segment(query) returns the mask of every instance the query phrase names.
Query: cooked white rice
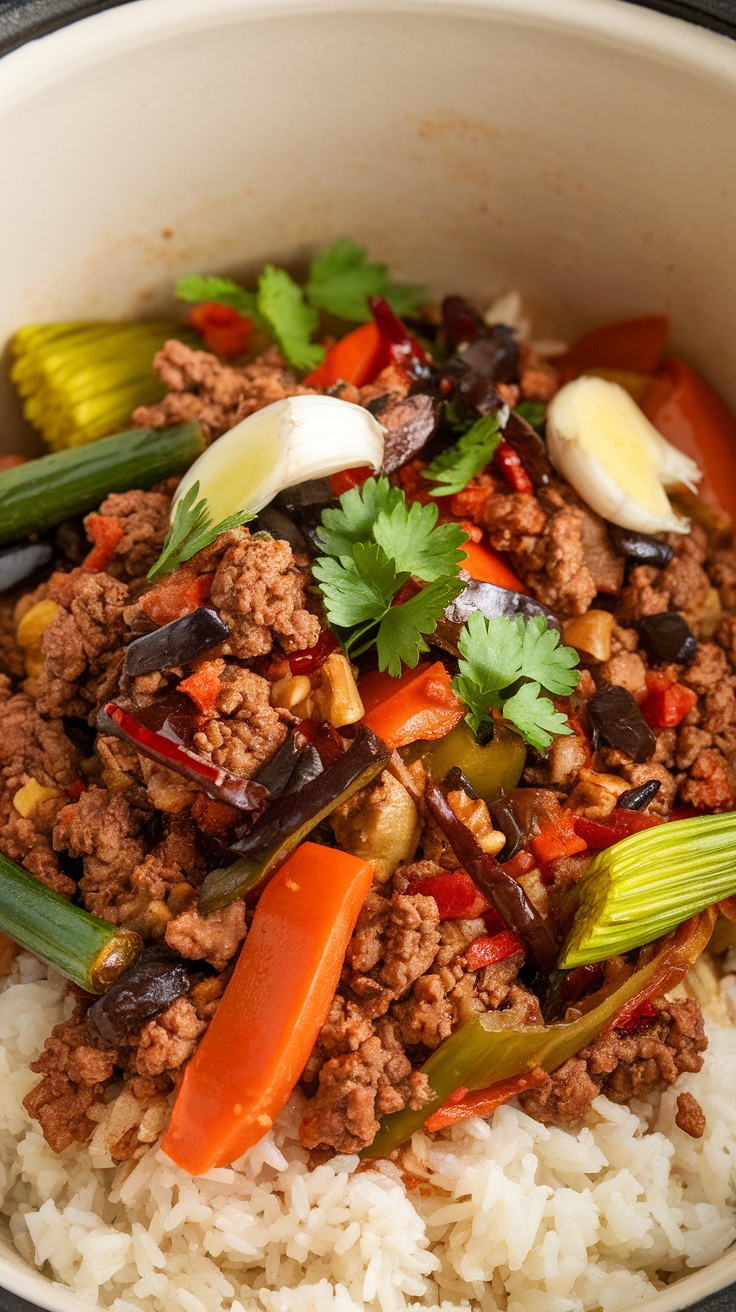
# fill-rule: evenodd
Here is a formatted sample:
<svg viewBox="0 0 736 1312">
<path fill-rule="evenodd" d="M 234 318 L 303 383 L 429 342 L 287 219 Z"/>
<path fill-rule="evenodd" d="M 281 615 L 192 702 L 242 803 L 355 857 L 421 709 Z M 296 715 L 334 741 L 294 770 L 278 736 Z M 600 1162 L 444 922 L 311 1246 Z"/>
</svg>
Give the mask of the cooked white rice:
<svg viewBox="0 0 736 1312">
<path fill-rule="evenodd" d="M 299 1108 L 296 1097 L 272 1133 L 233 1167 L 192 1180 L 155 1149 L 116 1172 L 104 1154 L 105 1123 L 95 1133 L 92 1155 L 73 1147 L 57 1158 L 19 1104 L 36 1079 L 26 1068 L 64 1012 L 64 983 L 29 957 L 20 957 L 0 996 L 0 1205 L 21 1255 L 89 1300 L 125 1312 L 400 1312 L 405 1309 L 560 1312 L 628 1309 L 678 1274 L 713 1261 L 735 1240 L 734 1177 L 736 1162 L 736 1028 L 710 1023 L 711 1046 L 704 1071 L 650 1102 L 620 1108 L 599 1096 L 584 1127 L 575 1133 L 541 1126 L 510 1105 L 497 1111 L 491 1123 L 475 1119 L 435 1140 L 417 1134 L 406 1166 L 414 1186 L 407 1192 L 396 1167 L 356 1172 L 357 1157 L 339 1157 L 310 1173 L 296 1136 Z M 676 1093 L 691 1086 L 709 1119 L 706 1135 L 695 1142 L 674 1126 Z"/>
</svg>

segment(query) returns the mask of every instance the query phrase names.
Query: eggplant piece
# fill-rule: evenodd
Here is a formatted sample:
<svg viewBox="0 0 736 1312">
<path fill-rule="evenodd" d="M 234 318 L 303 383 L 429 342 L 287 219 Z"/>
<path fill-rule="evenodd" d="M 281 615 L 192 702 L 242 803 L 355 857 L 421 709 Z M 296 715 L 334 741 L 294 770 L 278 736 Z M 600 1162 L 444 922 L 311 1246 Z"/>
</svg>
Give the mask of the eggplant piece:
<svg viewBox="0 0 736 1312">
<path fill-rule="evenodd" d="M 697 653 L 697 640 L 683 617 L 677 611 L 666 611 L 643 617 L 638 625 L 644 644 L 650 654 L 656 661 L 690 664 Z"/>
<path fill-rule="evenodd" d="M 495 827 L 504 834 L 506 841 L 504 848 L 497 854 L 498 862 L 503 863 L 510 860 L 524 848 L 527 840 L 523 831 L 516 818 L 512 805 L 506 796 L 502 796 L 488 806 Z"/>
<path fill-rule="evenodd" d="M 661 780 L 651 779 L 639 786 L 626 791 L 619 795 L 616 804 L 616 808 L 634 811 L 642 810 L 657 795 L 661 787 Z"/>
<path fill-rule="evenodd" d="M 455 816 L 442 789 L 437 784 L 429 782 L 425 791 L 425 799 L 430 812 L 448 840 L 462 866 L 489 900 L 511 930 L 524 940 L 539 970 L 546 973 L 552 970 L 557 957 L 558 949 L 549 926 L 530 901 L 521 885 L 495 858 L 484 852 L 467 826 Z"/>
<path fill-rule="evenodd" d="M 209 872 L 200 890 L 199 909 L 204 915 L 249 893 L 262 884 L 306 836 L 342 802 L 370 782 L 384 769 L 390 754 L 384 743 L 366 727 L 360 727 L 351 745 L 341 758 L 297 791 L 286 793 L 271 803 L 260 819 L 229 849 L 238 856 L 233 865 Z"/>
<path fill-rule="evenodd" d="M 0 593 L 7 591 L 30 577 L 40 568 L 52 561 L 54 550 L 50 543 L 42 541 L 36 542 L 27 541 L 12 545 L 0 551 Z"/>
<path fill-rule="evenodd" d="M 444 298 L 441 305 L 442 328 L 446 342 L 453 347 L 457 347 L 463 342 L 470 342 L 483 335 L 487 335 L 487 327 L 480 313 L 465 298 L 455 295 L 451 295 Z"/>
<path fill-rule="evenodd" d="M 187 663 L 210 648 L 224 642 L 230 634 L 229 627 L 214 610 L 208 607 L 199 607 L 190 613 L 132 641 L 125 649 L 123 670 L 126 675 L 135 677 Z"/>
<path fill-rule="evenodd" d="M 545 619 L 550 627 L 562 632 L 562 623 L 549 608 L 525 594 L 469 578 L 464 590 L 447 607 L 433 634 L 429 635 L 430 642 L 455 656 L 459 656 L 458 641 L 462 627 L 473 612 L 479 610 L 488 620 L 502 616 L 512 618 L 519 615 L 525 618 L 540 616 Z"/>
<path fill-rule="evenodd" d="M 275 539 L 287 541 L 294 552 L 304 552 L 308 550 L 308 543 L 298 526 L 290 517 L 270 504 L 260 511 L 251 529 L 252 532 L 265 532 Z"/>
<path fill-rule="evenodd" d="M 113 735 L 129 743 L 143 755 L 195 783 L 215 800 L 223 801 L 239 810 L 250 812 L 262 809 L 268 797 L 267 790 L 258 782 L 237 777 L 206 760 L 182 745 L 177 739 L 150 728 L 118 705 L 109 701 L 98 714 L 97 725 L 100 732 Z"/>
<path fill-rule="evenodd" d="M 674 555 L 673 549 L 664 540 L 608 523 L 609 534 L 617 549 L 625 556 L 639 564 L 645 564 L 661 569 L 670 563 Z"/>
<path fill-rule="evenodd" d="M 519 349 L 512 330 L 504 325 L 496 325 L 490 333 L 471 342 L 466 349 L 453 355 L 444 368 L 442 378 L 451 384 L 456 394 L 481 415 L 486 415 L 501 408 L 503 403 L 495 385 L 499 382 L 513 382 L 518 377 L 519 361 Z"/>
<path fill-rule="evenodd" d="M 389 394 L 378 397 L 368 405 L 368 409 L 385 429 L 384 454 L 381 472 L 388 475 L 416 455 L 433 436 L 437 429 L 442 414 L 443 406 L 439 397 L 434 397 L 425 392 L 415 392 L 405 398 L 396 399 Z"/>
<path fill-rule="evenodd" d="M 142 952 L 135 963 L 127 969 L 117 982 L 89 1008 L 85 1017 L 106 1042 L 116 1044 L 121 1042 L 130 1034 L 167 1009 L 175 1001 L 189 992 L 190 984 L 188 972 L 180 957 L 170 950 L 162 948 L 147 948 Z"/>
<path fill-rule="evenodd" d="M 624 752 L 638 763 L 643 763 L 650 759 L 656 747 L 656 737 L 648 724 L 631 692 L 620 686 L 602 683 L 587 703 L 587 710 L 593 731 L 612 746 Z"/>
<path fill-rule="evenodd" d="M 503 430 L 503 438 L 519 457 L 526 472 L 534 487 L 541 487 L 549 484 L 554 475 L 554 470 L 547 456 L 545 445 L 541 437 L 523 417 L 512 411 Z"/>
<path fill-rule="evenodd" d="M 275 497 L 272 505 L 295 523 L 306 541 L 306 550 L 313 554 L 321 552 L 317 532 L 321 522 L 322 511 L 327 507 L 337 506 L 339 500 L 332 492 L 328 477 L 306 481 L 284 490 Z"/>
</svg>

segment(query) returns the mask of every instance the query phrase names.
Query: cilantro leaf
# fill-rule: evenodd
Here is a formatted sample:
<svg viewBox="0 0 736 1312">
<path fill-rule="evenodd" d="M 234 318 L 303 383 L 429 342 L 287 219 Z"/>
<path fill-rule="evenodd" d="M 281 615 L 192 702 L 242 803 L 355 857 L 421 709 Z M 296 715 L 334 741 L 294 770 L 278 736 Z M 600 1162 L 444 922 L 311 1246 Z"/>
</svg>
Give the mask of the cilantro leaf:
<svg viewBox="0 0 736 1312">
<path fill-rule="evenodd" d="M 458 643 L 460 653 L 459 672 L 453 682 L 453 689 L 468 707 L 467 721 L 476 734 L 483 725 L 492 723 L 494 710 L 514 724 L 525 740 L 543 752 L 550 746 L 552 734 L 567 734 L 571 732 L 565 716 L 556 710 L 549 699 L 540 695 L 543 687 L 557 695 L 568 695 L 577 684 L 577 674 L 572 668 L 577 662 L 577 653 L 571 648 L 559 645 L 559 632 L 551 630 L 542 616 L 487 619 L 478 611 L 472 613 L 462 630 Z"/>
<path fill-rule="evenodd" d="M 340 497 L 340 508 L 329 508 L 324 510 L 321 519 L 321 526 L 317 529 L 320 546 L 326 554 L 337 557 L 350 556 L 355 542 L 371 539 L 375 522 L 382 511 L 390 511 L 405 500 L 400 489 L 392 487 L 387 477 L 370 478 L 360 487 L 352 488 Z"/>
<path fill-rule="evenodd" d="M 368 322 L 372 316 L 366 300 L 370 296 L 379 296 L 387 300 L 396 314 L 400 316 L 416 314 L 420 302 L 425 292 L 425 288 L 393 282 L 385 264 L 367 262 L 366 250 L 347 237 L 342 237 L 312 261 L 305 292 L 310 304 L 351 322 Z"/>
<path fill-rule="evenodd" d="M 341 629 L 348 629 L 367 623 L 376 624 L 380 622 L 395 593 L 409 576 L 397 574 L 395 563 L 374 543 L 356 543 L 351 556 L 338 560 L 325 557 L 318 558 L 313 567 L 313 573 L 319 584 L 330 620 Z"/>
<path fill-rule="evenodd" d="M 518 414 L 522 418 L 534 428 L 541 428 L 545 423 L 547 407 L 544 402 L 532 401 L 520 401 L 514 409 L 514 413 Z"/>
<path fill-rule="evenodd" d="M 446 576 L 436 580 L 404 602 L 391 607 L 383 617 L 376 636 L 379 670 L 387 669 L 390 674 L 397 677 L 401 674 L 402 665 L 412 668 L 417 664 L 420 655 L 429 649 L 424 636 L 433 633 L 445 609 L 463 587 L 463 582 Z"/>
<path fill-rule="evenodd" d="M 190 275 L 179 278 L 176 284 L 176 294 L 180 299 L 193 303 L 213 302 L 230 307 L 245 316 L 250 318 L 260 327 L 264 327 L 264 321 L 258 310 L 256 293 L 249 291 L 230 279 L 217 276 L 204 277 L 197 275 Z"/>
<path fill-rule="evenodd" d="M 430 492 L 431 496 L 443 496 L 458 493 L 489 463 L 502 439 L 501 428 L 507 417 L 508 411 L 505 406 L 502 410 L 477 420 L 453 445 L 438 455 L 423 471 L 423 477 L 441 485 Z"/>
<path fill-rule="evenodd" d="M 568 735 L 572 732 L 563 713 L 555 709 L 551 700 L 540 695 L 540 685 L 536 682 L 523 683 L 514 695 L 504 701 L 502 711 L 503 717 L 512 723 L 526 740 L 541 752 L 545 752 L 551 744 L 554 735 Z"/>
<path fill-rule="evenodd" d="M 147 579 L 154 579 L 171 572 L 212 542 L 221 533 L 245 523 L 254 518 L 253 514 L 247 511 L 236 512 L 214 526 L 207 502 L 204 498 L 197 500 L 199 493 L 199 481 L 195 482 L 177 504 L 174 519 L 167 534 L 161 554 L 147 574 Z"/>
<path fill-rule="evenodd" d="M 430 583 L 447 575 L 448 567 L 459 568 L 464 556 L 459 549 L 468 538 L 458 523 L 450 523 L 437 526 L 438 510 L 435 504 L 423 506 L 417 501 L 408 506 L 403 497 L 389 508 L 384 506 L 376 520 L 374 528 L 374 538 L 399 564 L 400 568 Z"/>
<path fill-rule="evenodd" d="M 273 335 L 287 362 L 300 372 L 309 372 L 316 368 L 324 357 L 326 349 L 310 341 L 318 325 L 318 312 L 305 302 L 302 290 L 284 270 L 268 264 L 260 277 L 258 285 L 257 308 Z"/>
</svg>

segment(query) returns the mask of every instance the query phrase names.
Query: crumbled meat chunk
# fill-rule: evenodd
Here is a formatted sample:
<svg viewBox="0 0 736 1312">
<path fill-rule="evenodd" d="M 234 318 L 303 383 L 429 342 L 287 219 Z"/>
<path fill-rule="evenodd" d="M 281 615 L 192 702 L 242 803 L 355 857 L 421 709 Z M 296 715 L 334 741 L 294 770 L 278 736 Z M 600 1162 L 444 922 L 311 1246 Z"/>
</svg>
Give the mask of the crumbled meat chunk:
<svg viewBox="0 0 736 1312">
<path fill-rule="evenodd" d="M 176 1070 L 190 1057 L 200 1036 L 206 1027 L 206 1023 L 199 1018 L 193 1004 L 186 998 L 180 997 L 160 1015 L 144 1027 L 131 1065 L 132 1070 L 139 1075 L 154 1076 L 168 1070 Z"/>
<path fill-rule="evenodd" d="M 112 493 L 103 502 L 98 511 L 99 516 L 116 518 L 119 522 L 123 532 L 108 568 L 110 574 L 127 582 L 142 580 L 160 555 L 169 526 L 171 495 L 160 490 L 147 491 L 133 490 L 122 493 Z"/>
<path fill-rule="evenodd" d="M 95 1126 L 87 1114 L 91 1106 L 103 1097 L 105 1086 L 113 1072 L 118 1053 L 89 1029 L 84 1020 L 85 1000 L 78 1003 L 72 1018 L 55 1026 L 39 1058 L 30 1065 L 30 1069 L 44 1077 L 24 1099 L 23 1104 L 30 1115 L 39 1122 L 45 1137 L 54 1151 L 61 1152 L 72 1143 L 87 1141 Z"/>
<path fill-rule="evenodd" d="M 169 391 L 162 401 L 150 406 L 140 407 L 133 412 L 133 422 L 140 427 L 164 428 L 177 423 L 198 420 L 208 441 L 215 439 L 252 413 L 267 405 L 290 396 L 313 394 L 313 389 L 301 385 L 287 368 L 277 349 L 273 346 L 249 364 L 239 368 L 222 362 L 209 352 L 196 350 L 175 339 L 170 339 L 153 359 L 154 368 Z"/>
<path fill-rule="evenodd" d="M 688 1090 L 678 1094 L 675 1122 L 680 1129 L 691 1137 L 698 1139 L 702 1137 L 706 1126 L 706 1117 L 700 1105 L 694 1096 Z"/>
<path fill-rule="evenodd" d="M 254 538 L 244 528 L 238 542 L 227 550 L 219 563 L 212 586 L 211 600 L 231 630 L 231 635 L 222 648 L 223 652 L 245 659 L 270 652 L 276 640 L 286 652 L 309 648 L 317 642 L 320 632 L 319 620 L 305 608 L 305 579 L 289 544 L 283 540 Z"/>
<path fill-rule="evenodd" d="M 249 670 L 229 665 L 220 678 L 221 690 L 217 699 L 217 717 L 208 719 L 201 730 L 196 733 L 194 740 L 197 751 L 221 767 L 242 778 L 251 778 L 285 739 L 288 731 L 278 712 L 270 704 L 270 686 L 265 679 Z"/>
<path fill-rule="evenodd" d="M 49 585 L 49 598 L 57 602 L 59 609 L 44 633 L 42 647 L 44 666 L 38 682 L 37 705 L 39 713 L 53 717 L 68 715 L 87 716 L 112 689 L 111 681 L 121 666 L 124 631 L 123 612 L 128 596 L 126 584 L 104 573 L 93 573 L 80 568 L 67 575 L 53 575 Z"/>
<path fill-rule="evenodd" d="M 714 585 L 718 589 L 722 605 L 729 610 L 736 610 L 736 549 L 729 547 L 714 552 L 709 568 L 710 577 Z"/>
<path fill-rule="evenodd" d="M 546 517 L 536 497 L 526 493 L 491 493 L 485 502 L 482 513 L 482 524 L 487 529 L 493 546 L 498 550 L 517 552 L 522 551 L 528 538 L 537 538 L 545 528 Z"/>
<path fill-rule="evenodd" d="M 366 1004 L 370 1004 L 375 1016 L 383 1014 L 393 1000 L 402 996 L 416 979 L 423 975 L 433 961 L 439 946 L 439 915 L 435 899 L 420 894 L 410 895 L 394 893 L 390 900 L 372 892 L 369 896 L 359 918 L 355 933 L 346 953 L 346 964 L 351 967 L 350 988 Z"/>
<path fill-rule="evenodd" d="M 134 869 L 145 860 L 145 845 L 139 834 L 139 827 L 124 796 L 120 794 L 111 794 L 99 787 L 90 787 L 77 801 L 66 806 L 59 812 L 53 835 L 54 848 L 58 851 L 67 851 L 76 857 L 83 856 L 84 872 L 80 884 L 85 907 L 102 918 L 119 924 L 117 904 L 122 896 L 130 895 L 130 879 Z"/>
<path fill-rule="evenodd" d="M 245 911 L 243 902 L 239 900 L 204 917 L 194 908 L 183 911 L 168 923 L 165 934 L 167 944 L 185 958 L 196 960 L 204 959 L 218 971 L 222 971 L 235 953 L 246 935 Z"/>
</svg>

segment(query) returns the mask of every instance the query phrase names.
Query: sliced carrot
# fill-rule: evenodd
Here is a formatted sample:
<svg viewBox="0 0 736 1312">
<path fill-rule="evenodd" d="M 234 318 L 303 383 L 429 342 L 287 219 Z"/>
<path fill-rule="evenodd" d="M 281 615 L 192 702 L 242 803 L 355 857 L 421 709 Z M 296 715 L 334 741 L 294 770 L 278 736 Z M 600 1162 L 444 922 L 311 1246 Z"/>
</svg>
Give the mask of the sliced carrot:
<svg viewBox="0 0 736 1312">
<path fill-rule="evenodd" d="M 303 380 L 307 386 L 326 388 L 340 381 L 352 384 L 357 387 L 363 386 L 374 379 L 384 366 L 391 362 L 376 322 L 372 321 L 357 328 L 338 341 L 330 348 L 321 364 Z"/>
<path fill-rule="evenodd" d="M 234 309 L 216 302 L 205 302 L 192 309 L 189 314 L 189 321 L 196 330 L 200 332 L 206 345 L 216 354 L 226 359 L 236 358 L 246 353 L 248 349 L 254 326 L 253 320 L 241 314 Z"/>
<path fill-rule="evenodd" d="M 588 331 L 574 341 L 564 354 L 555 358 L 554 365 L 564 373 L 576 374 L 590 368 L 601 367 L 629 372 L 652 374 L 660 362 L 669 327 L 668 317 L 653 315 L 618 322 Z"/>
<path fill-rule="evenodd" d="M 528 590 L 500 554 L 487 544 L 468 541 L 461 546 L 467 558 L 460 564 L 474 579 L 526 594 Z"/>
<path fill-rule="evenodd" d="M 420 740 L 433 740 L 443 737 L 460 722 L 465 712 L 465 707 L 452 690 L 450 676 L 441 662 L 425 662 L 395 678 L 385 673 L 371 672 L 361 679 L 359 689 L 365 712 L 362 723 L 368 726 L 392 749 Z"/>
<path fill-rule="evenodd" d="M 182 1168 L 195 1176 L 235 1160 L 270 1129 L 300 1077 L 334 997 L 350 936 L 374 876 L 371 864 L 341 851 L 304 842 L 275 874 L 258 902 L 249 934 L 213 1020 L 185 1072 L 161 1147 Z"/>
<path fill-rule="evenodd" d="M 681 360 L 672 358 L 664 361 L 643 401 L 642 408 L 659 432 L 669 441 L 696 461 L 704 472 L 704 478 L 697 495 L 710 506 L 725 510 L 736 520 L 736 419 L 722 398 L 699 373 Z"/>
<path fill-rule="evenodd" d="M 208 574 L 198 576 L 185 569 L 181 569 L 164 578 L 153 588 L 142 596 L 140 603 L 143 610 L 155 624 L 162 625 L 182 617 L 206 603 L 209 598 L 214 575 Z"/>
<path fill-rule="evenodd" d="M 472 1116 L 489 1116 L 499 1107 L 524 1090 L 540 1086 L 548 1077 L 546 1072 L 539 1066 L 529 1072 L 513 1077 L 481 1090 L 470 1091 L 462 1087 L 458 1089 L 448 1098 L 444 1104 L 428 1117 L 424 1128 L 431 1132 L 436 1132 L 451 1125 L 465 1120 Z"/>
<path fill-rule="evenodd" d="M 214 712 L 216 705 L 217 699 L 221 691 L 220 677 L 225 667 L 225 662 L 220 658 L 202 662 L 196 670 L 178 684 L 178 690 L 188 695 L 203 713 Z"/>
<path fill-rule="evenodd" d="M 82 563 L 82 568 L 96 572 L 103 572 L 107 570 L 124 533 L 123 525 L 116 516 L 104 516 L 97 514 L 89 514 L 85 520 L 85 531 L 94 544 Z"/>
</svg>

